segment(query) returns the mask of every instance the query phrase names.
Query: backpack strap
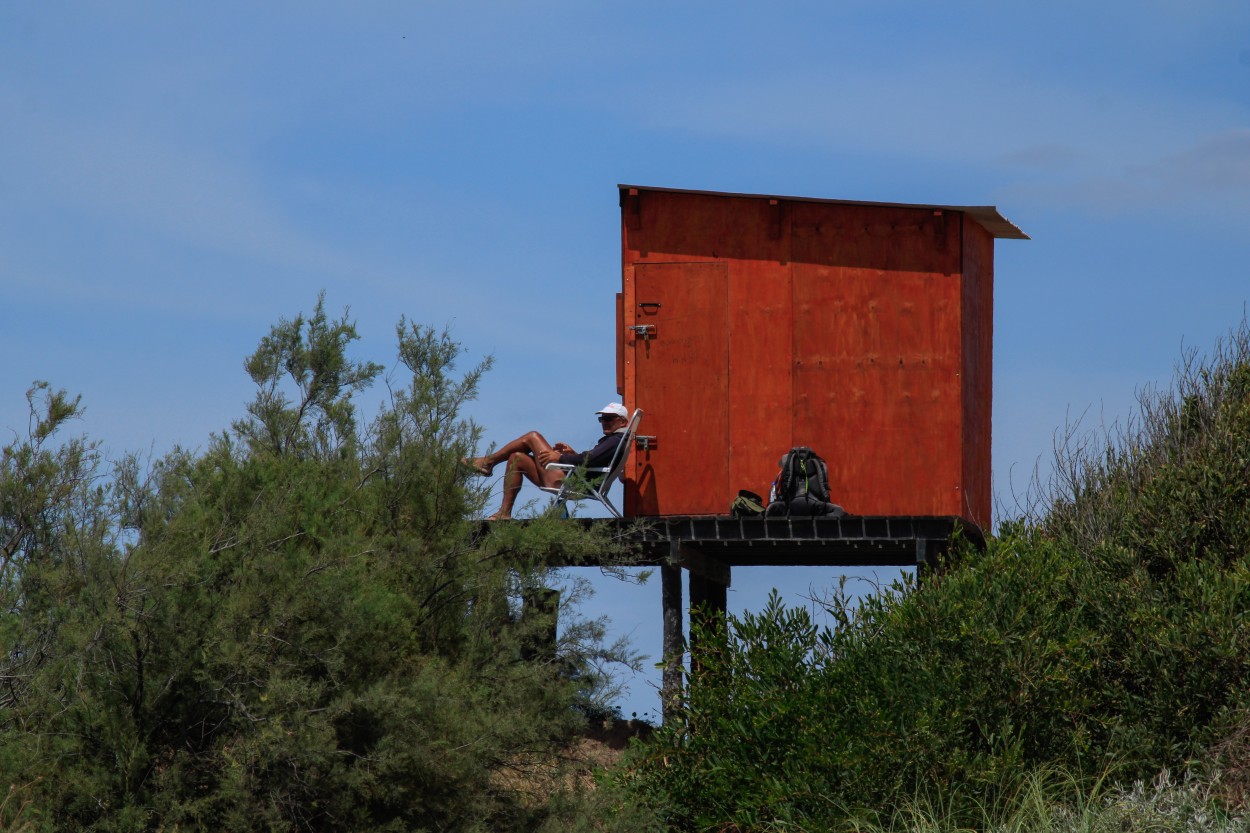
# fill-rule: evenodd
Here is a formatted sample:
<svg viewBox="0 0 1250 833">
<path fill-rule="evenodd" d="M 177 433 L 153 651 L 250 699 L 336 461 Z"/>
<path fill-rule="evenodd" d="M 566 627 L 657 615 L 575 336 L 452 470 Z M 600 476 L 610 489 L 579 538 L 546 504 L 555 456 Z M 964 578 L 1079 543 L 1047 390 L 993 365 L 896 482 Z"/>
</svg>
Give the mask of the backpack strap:
<svg viewBox="0 0 1250 833">
<path fill-rule="evenodd" d="M 803 478 L 801 494 L 806 495 L 811 493 L 810 482 L 809 463 L 812 462 L 813 453 L 809 447 L 799 447 L 793 450 L 795 460 L 800 464 Z M 796 497 L 800 491 L 796 488 Z"/>
</svg>

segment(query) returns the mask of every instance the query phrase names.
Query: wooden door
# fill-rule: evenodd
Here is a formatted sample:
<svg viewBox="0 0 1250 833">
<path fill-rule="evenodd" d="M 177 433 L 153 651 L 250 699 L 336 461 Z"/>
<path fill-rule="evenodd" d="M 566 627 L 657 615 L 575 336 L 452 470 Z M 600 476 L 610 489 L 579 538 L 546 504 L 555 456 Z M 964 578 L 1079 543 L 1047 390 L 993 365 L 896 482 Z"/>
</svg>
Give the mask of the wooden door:
<svg viewBox="0 0 1250 833">
<path fill-rule="evenodd" d="M 625 348 L 633 354 L 635 406 L 646 412 L 638 432 L 643 437 L 654 437 L 635 450 L 633 514 L 644 516 L 702 514 L 723 514 L 729 510 L 724 496 L 728 493 L 730 444 L 728 412 L 728 360 L 727 269 L 724 263 L 636 264 Z"/>
</svg>

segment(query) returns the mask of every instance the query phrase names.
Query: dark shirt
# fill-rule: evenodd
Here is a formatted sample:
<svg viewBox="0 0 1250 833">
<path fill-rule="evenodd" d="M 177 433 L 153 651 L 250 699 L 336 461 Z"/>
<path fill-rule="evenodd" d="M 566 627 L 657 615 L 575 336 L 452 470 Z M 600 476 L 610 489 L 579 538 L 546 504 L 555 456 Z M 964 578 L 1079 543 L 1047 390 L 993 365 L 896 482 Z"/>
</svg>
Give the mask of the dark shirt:
<svg viewBox="0 0 1250 833">
<path fill-rule="evenodd" d="M 611 464 L 613 456 L 626 431 L 622 430 L 604 436 L 591 450 L 583 453 L 579 452 L 564 453 L 559 456 L 559 463 L 577 465 L 584 465 L 588 468 L 606 468 Z"/>
</svg>

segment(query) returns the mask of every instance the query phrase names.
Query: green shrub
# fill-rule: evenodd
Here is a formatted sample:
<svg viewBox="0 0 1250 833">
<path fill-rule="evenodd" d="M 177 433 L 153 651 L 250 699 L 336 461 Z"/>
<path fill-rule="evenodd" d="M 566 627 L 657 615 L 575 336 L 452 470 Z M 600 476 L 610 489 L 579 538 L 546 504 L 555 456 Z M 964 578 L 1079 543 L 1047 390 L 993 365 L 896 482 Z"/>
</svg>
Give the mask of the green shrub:
<svg viewBox="0 0 1250 833">
<path fill-rule="evenodd" d="M 682 710 L 621 781 L 659 806 L 678 830 L 829 828 L 920 801 L 935 802 L 956 825 L 984 823 L 983 807 L 998 806 L 1034 773 L 1059 768 L 1087 787 L 1102 777 L 1135 780 L 1198 758 L 1239 725 L 1250 685 L 1250 566 L 1245 557 L 1250 545 L 1250 333 L 1244 323 L 1208 364 L 1184 363 L 1174 396 L 1144 396 L 1141 428 L 1061 454 L 1049 512 L 1004 525 L 983 553 L 965 547 L 921 588 L 901 582 L 853 602 L 840 592 L 825 603 L 837 626 L 818 630 L 806 611 L 786 609 L 774 598 L 762 613 L 730 618 L 724 634 L 695 631 L 693 642 L 710 646 L 686 686 Z"/>
<path fill-rule="evenodd" d="M 373 424 L 361 427 L 351 399 L 379 370 L 347 359 L 344 350 L 356 336 L 348 322 L 328 320 L 319 303 L 315 315 L 279 323 L 247 364 L 259 390 L 247 416 L 197 454 L 174 452 L 145 471 L 132 460 L 110 474 L 90 446 L 74 440 L 54 449 L 51 437 L 75 409 L 60 393 L 31 401 L 37 415 L 31 437 L 5 447 L 0 477 L 0 637 L 0 785 L 24 784 L 23 793 L 1 809 L 34 830 L 148 831 L 163 830 L 294 831 L 531 830 L 553 812 L 506 775 L 541 756 L 554 757 L 579 727 L 590 661 L 624 658 L 599 644 L 596 623 L 578 622 L 569 609 L 563 647 L 540 661 L 526 661 L 527 648 L 551 629 L 550 616 L 521 609 L 525 596 L 558 580 L 543 564 L 554 550 L 571 557 L 614 550 L 602 532 L 545 518 L 483 537 L 473 517 L 483 500 L 458 463 L 476 441 L 475 428 L 456 413 L 474 392 L 482 367 L 452 376 L 459 348 L 445 336 L 400 323 L 400 358 L 412 375 Z"/>
<path fill-rule="evenodd" d="M 1140 395 L 1137 415 L 1103 433 L 1081 433 L 1078 426 L 1070 426 L 1057 449 L 1052 481 L 1037 490 L 1043 500 L 1029 519 L 1032 524 L 1088 550 L 1102 542 L 1113 542 L 1132 549 L 1157 572 L 1169 570 L 1182 560 L 1201 559 L 1227 563 L 1243 558 L 1250 535 L 1250 326 L 1244 321 L 1202 358 L 1190 350 L 1178 365 L 1171 389 L 1164 391 L 1147 388 Z"/>
<path fill-rule="evenodd" d="M 1109 547 L 1089 558 L 1069 545 L 1036 536 L 992 541 L 987 553 L 966 553 L 961 564 L 922 589 L 897 584 L 851 608 L 845 596 L 830 602 L 844 623 L 836 629 L 817 629 L 806 610 L 785 609 L 775 598 L 761 614 L 730 618 L 728 637 L 701 657 L 701 670 L 689 680 L 681 720 L 665 726 L 630 779 L 641 794 L 659 797 L 680 829 L 710 830 L 725 822 L 753 830 L 770 824 L 833 825 L 851 810 L 889 808 L 922 795 L 942 802 L 954 817 L 976 816 L 981 806 L 998 801 L 1030 771 L 1057 766 L 1090 779 L 1110 770 L 1116 778 L 1140 778 L 1196 755 L 1219 734 L 1214 718 L 1238 702 L 1250 681 L 1250 637 L 1241 612 L 1250 609 L 1250 577 L 1245 570 L 1191 561 L 1163 582 L 1126 550 Z"/>
</svg>

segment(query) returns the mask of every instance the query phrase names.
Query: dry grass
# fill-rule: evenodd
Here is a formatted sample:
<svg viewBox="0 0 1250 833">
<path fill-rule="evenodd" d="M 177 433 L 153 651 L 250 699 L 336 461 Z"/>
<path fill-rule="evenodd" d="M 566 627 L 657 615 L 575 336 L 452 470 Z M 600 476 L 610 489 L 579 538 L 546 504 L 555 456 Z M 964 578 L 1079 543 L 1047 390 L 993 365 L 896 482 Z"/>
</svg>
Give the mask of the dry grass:
<svg viewBox="0 0 1250 833">
<path fill-rule="evenodd" d="M 1212 795 L 1233 812 L 1243 813 L 1250 811 L 1250 715 L 1243 715 L 1236 728 L 1211 747 L 1208 757 L 1211 769 L 1215 772 L 1211 784 Z"/>
<path fill-rule="evenodd" d="M 633 737 L 645 739 L 650 737 L 654 727 L 642 721 L 609 721 L 588 727 L 584 735 L 554 755 L 527 755 L 495 770 L 491 780 L 497 788 L 515 793 L 529 806 L 538 806 L 547 803 L 556 793 L 582 793 L 592 791 L 597 787 L 596 773 L 613 766 L 619 762 Z"/>
</svg>

